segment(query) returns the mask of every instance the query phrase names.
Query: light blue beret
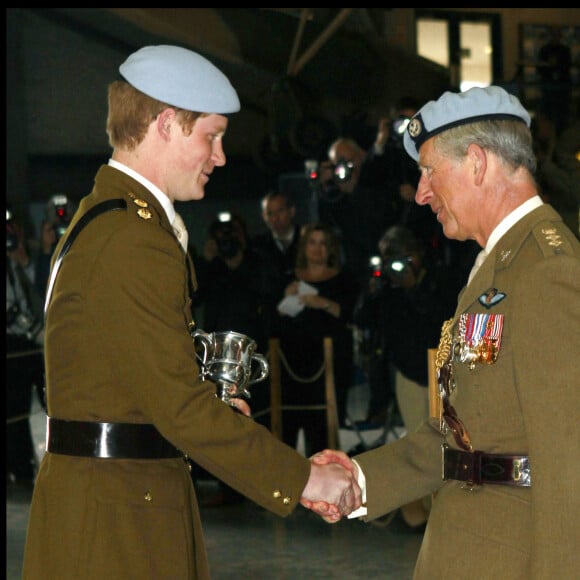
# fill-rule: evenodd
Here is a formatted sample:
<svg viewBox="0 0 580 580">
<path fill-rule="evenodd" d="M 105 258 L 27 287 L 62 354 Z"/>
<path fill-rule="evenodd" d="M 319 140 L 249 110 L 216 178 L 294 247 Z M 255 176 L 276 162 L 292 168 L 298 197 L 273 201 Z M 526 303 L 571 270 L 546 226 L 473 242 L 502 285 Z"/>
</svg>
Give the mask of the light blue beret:
<svg viewBox="0 0 580 580">
<path fill-rule="evenodd" d="M 404 146 L 407 153 L 417 161 L 419 157 L 418 151 L 423 143 L 428 139 L 444 131 L 460 125 L 486 120 L 506 119 L 521 120 L 530 128 L 531 120 L 530 116 L 517 98 L 498 86 L 489 86 L 484 88 L 476 87 L 461 93 L 445 92 L 438 100 L 428 102 L 411 119 L 404 134 Z"/>
<path fill-rule="evenodd" d="M 129 56 L 119 68 L 120 73 L 128 83 L 148 96 L 173 106 L 191 111 L 204 113 L 227 114 L 240 111 L 240 103 L 237 93 L 226 76 L 206 58 L 190 50 L 175 45 L 145 46 Z"/>
</svg>

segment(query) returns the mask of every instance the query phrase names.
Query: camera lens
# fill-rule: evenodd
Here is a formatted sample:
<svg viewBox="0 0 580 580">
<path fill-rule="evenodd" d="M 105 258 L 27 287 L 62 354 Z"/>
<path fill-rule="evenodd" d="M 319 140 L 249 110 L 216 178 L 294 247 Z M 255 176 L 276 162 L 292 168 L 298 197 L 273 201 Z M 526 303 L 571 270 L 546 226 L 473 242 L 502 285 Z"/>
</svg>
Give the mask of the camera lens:
<svg viewBox="0 0 580 580">
<path fill-rule="evenodd" d="M 412 260 L 408 255 L 404 257 L 400 257 L 392 259 L 387 262 L 388 269 L 395 274 L 402 274 L 406 272 Z"/>
<path fill-rule="evenodd" d="M 394 121 L 392 126 L 394 133 L 398 134 L 399 136 L 403 135 L 410 121 L 410 118 L 406 117 L 400 117 Z"/>
<path fill-rule="evenodd" d="M 395 260 L 389 264 L 392 271 L 399 273 L 403 272 L 406 268 L 407 267 L 407 263 L 405 261 L 401 260 Z"/>
<path fill-rule="evenodd" d="M 334 175 L 337 180 L 342 182 L 347 181 L 351 178 L 353 172 L 354 166 L 353 162 L 344 160 L 345 159 L 339 159 L 334 167 Z"/>
</svg>

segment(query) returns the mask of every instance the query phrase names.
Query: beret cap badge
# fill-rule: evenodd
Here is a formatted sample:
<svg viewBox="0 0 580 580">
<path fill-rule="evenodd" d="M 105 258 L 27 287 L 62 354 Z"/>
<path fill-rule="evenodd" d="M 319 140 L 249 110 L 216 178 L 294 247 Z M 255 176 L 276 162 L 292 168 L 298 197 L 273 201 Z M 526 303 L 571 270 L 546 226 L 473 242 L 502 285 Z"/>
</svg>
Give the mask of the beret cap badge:
<svg viewBox="0 0 580 580">
<path fill-rule="evenodd" d="M 409 122 L 408 129 L 409 135 L 413 138 L 415 138 L 421 133 L 422 129 L 422 124 L 420 118 L 416 117 L 415 117 Z"/>
</svg>

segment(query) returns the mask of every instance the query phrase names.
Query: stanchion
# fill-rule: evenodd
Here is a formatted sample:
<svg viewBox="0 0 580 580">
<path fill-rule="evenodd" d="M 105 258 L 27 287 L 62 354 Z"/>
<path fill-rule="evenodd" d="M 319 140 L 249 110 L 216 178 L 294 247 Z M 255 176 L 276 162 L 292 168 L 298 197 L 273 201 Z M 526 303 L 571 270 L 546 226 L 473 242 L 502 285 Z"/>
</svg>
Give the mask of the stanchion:
<svg viewBox="0 0 580 580">
<path fill-rule="evenodd" d="M 327 425 L 327 435 L 328 447 L 332 449 L 339 449 L 338 438 L 338 413 L 336 399 L 333 358 L 333 342 L 331 337 L 325 337 L 323 340 L 325 368 L 325 389 L 326 403 Z"/>
<path fill-rule="evenodd" d="M 321 369 L 314 376 L 307 379 L 296 377 L 290 369 L 286 369 L 294 378 L 303 382 L 313 382 L 319 379 L 324 371 L 325 383 L 325 404 L 311 405 L 282 405 L 281 363 L 282 356 L 279 339 L 272 337 L 269 341 L 269 370 L 271 394 L 270 409 L 271 432 L 282 441 L 282 411 L 325 410 L 327 420 L 327 447 L 334 449 L 339 449 L 339 431 L 338 412 L 336 399 L 333 354 L 333 341 L 331 337 L 324 337 L 323 342 L 323 360 Z M 287 365 L 285 358 L 283 363 Z"/>
</svg>

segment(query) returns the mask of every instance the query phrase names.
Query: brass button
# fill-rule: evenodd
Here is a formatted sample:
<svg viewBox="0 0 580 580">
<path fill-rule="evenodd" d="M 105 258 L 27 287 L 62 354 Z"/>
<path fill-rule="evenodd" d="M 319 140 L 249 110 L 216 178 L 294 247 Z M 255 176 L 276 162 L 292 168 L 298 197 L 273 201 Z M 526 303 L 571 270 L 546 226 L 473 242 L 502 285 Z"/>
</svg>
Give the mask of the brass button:
<svg viewBox="0 0 580 580">
<path fill-rule="evenodd" d="M 281 497 L 281 495 L 282 495 L 280 490 L 275 490 L 273 493 L 273 498 L 277 499 Z"/>
<path fill-rule="evenodd" d="M 150 490 L 147 490 L 144 496 L 145 501 L 150 502 L 153 500 Z"/>
<path fill-rule="evenodd" d="M 289 505 L 291 502 L 291 498 L 287 496 L 283 499 L 283 504 L 285 505 Z"/>
</svg>

